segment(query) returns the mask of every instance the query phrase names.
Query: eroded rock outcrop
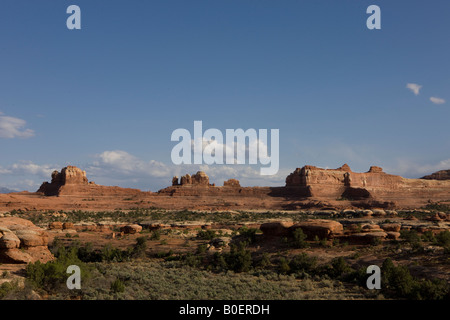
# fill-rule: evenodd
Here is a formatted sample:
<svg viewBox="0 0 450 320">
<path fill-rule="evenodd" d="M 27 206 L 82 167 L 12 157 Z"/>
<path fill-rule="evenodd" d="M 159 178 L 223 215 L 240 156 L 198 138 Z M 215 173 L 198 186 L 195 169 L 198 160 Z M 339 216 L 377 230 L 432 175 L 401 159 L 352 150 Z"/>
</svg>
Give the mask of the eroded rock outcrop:
<svg viewBox="0 0 450 320">
<path fill-rule="evenodd" d="M 450 180 L 450 170 L 442 170 L 423 177 L 420 179 L 437 180 Z"/>
<path fill-rule="evenodd" d="M 44 182 L 40 187 L 37 192 L 47 196 L 72 195 L 99 196 L 131 196 L 148 194 L 152 192 L 144 192 L 138 189 L 124 188 L 113 186 L 104 186 L 98 185 L 91 181 L 90 182 L 86 176 L 86 172 L 74 166 L 67 166 L 59 172 L 55 170 L 52 174 L 51 178 L 51 182 Z"/>
<path fill-rule="evenodd" d="M 225 181 L 224 182 L 224 187 L 232 187 L 237 188 L 241 187 L 240 184 L 239 180 L 235 179 L 229 179 Z"/>
<path fill-rule="evenodd" d="M 89 182 L 86 176 L 86 172 L 74 166 L 67 166 L 59 172 L 56 170 L 52 172 L 51 178 L 52 178 L 50 183 L 46 182 L 42 184 L 37 192 L 41 192 L 48 196 L 55 195 L 59 193 L 61 187 L 68 185 L 88 185 Z"/>
<path fill-rule="evenodd" d="M 391 200 L 386 202 L 387 206 L 391 206 L 397 200 L 403 201 L 409 199 L 413 200 L 422 199 L 433 199 L 440 198 L 444 199 L 450 195 L 450 184 L 446 181 L 437 181 L 421 179 L 408 179 L 398 176 L 385 173 L 382 168 L 373 165 L 368 172 L 361 173 L 353 172 L 347 164 L 346 164 L 337 169 L 324 169 L 312 166 L 305 166 L 297 169 L 286 178 L 286 188 L 298 189 L 298 197 L 304 196 L 309 193 L 309 197 L 325 197 L 331 200 L 341 199 L 346 200 L 369 200 L 373 203 L 375 203 L 374 199 L 382 201 Z"/>
<path fill-rule="evenodd" d="M 28 263 L 38 261 L 40 261 L 44 263 L 54 259 L 47 246 L 48 242 L 48 235 L 44 230 L 36 226 L 31 222 L 27 220 L 15 217 L 7 217 L 5 218 L 0 218 L 0 262 L 5 263 Z"/>
</svg>

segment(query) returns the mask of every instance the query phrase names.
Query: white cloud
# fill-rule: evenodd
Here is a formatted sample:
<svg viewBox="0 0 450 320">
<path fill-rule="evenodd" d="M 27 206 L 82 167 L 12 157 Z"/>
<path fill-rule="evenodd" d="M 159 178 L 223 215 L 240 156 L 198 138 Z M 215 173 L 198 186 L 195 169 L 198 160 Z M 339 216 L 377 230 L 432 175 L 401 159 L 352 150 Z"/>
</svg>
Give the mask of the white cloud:
<svg viewBox="0 0 450 320">
<path fill-rule="evenodd" d="M 430 101 L 434 103 L 435 104 L 444 104 L 446 101 L 444 99 L 435 97 L 430 97 Z"/>
<path fill-rule="evenodd" d="M 428 175 L 437 171 L 450 169 L 450 159 L 446 159 L 434 164 L 419 164 L 403 159 L 398 160 L 396 165 L 390 168 L 385 168 L 385 172 L 400 175 L 404 177 L 411 178 L 419 178 L 423 176 Z"/>
<path fill-rule="evenodd" d="M 0 174 L 5 175 L 35 175 L 44 178 L 48 178 L 54 170 L 56 170 L 57 166 L 51 165 L 39 165 L 34 163 L 30 161 L 19 161 L 19 162 L 11 165 L 6 168 L 0 167 Z"/>
<path fill-rule="evenodd" d="M 34 131 L 30 129 L 23 129 L 26 125 L 26 121 L 18 118 L 2 115 L 4 114 L 0 113 L 0 138 L 28 138 L 34 136 Z"/>
<path fill-rule="evenodd" d="M 258 165 L 245 165 L 241 164 L 233 165 L 182 165 L 166 164 L 153 160 L 147 161 L 122 150 L 103 151 L 95 156 L 95 161 L 84 165 L 76 165 L 86 171 L 88 179 L 102 185 L 112 186 L 117 185 L 123 187 L 138 188 L 142 190 L 150 190 L 155 191 L 171 185 L 173 175 L 180 177 L 186 174 L 194 174 L 198 171 L 204 171 L 210 178 L 210 183 L 214 183 L 218 186 L 222 186 L 224 181 L 232 178 L 240 180 L 242 186 L 283 186 L 287 175 L 294 170 L 280 169 L 276 175 L 268 176 L 261 176 Z M 58 166 L 45 164 L 41 165 L 28 161 L 21 161 L 5 167 L 0 167 L 0 174 L 3 186 L 21 190 L 27 189 L 34 192 L 42 181 L 50 181 L 52 171 L 59 170 L 64 166 Z"/>
<path fill-rule="evenodd" d="M 233 155 L 234 164 L 245 164 L 249 162 L 249 158 L 251 153 L 255 156 L 257 162 L 262 161 L 270 161 L 271 159 L 269 155 L 270 151 L 269 146 L 260 139 L 251 139 L 242 143 L 239 141 L 234 141 L 234 149 L 230 148 L 230 145 L 228 145 L 222 141 L 214 140 L 207 140 L 202 137 L 195 140 L 193 138 L 191 141 L 191 149 L 194 154 L 200 155 L 204 155 L 205 148 L 208 147 L 208 152 L 215 150 L 222 150 L 223 158 L 221 163 L 226 164 L 227 162 L 226 158 L 229 153 Z M 194 147 L 196 142 L 200 145 L 202 145 L 202 150 L 196 150 Z M 238 158 L 238 155 L 243 155 L 243 158 Z"/>
<path fill-rule="evenodd" d="M 95 160 L 86 170 L 97 176 L 106 176 L 112 173 L 116 174 L 118 178 L 125 177 L 129 178 L 156 177 L 160 177 L 167 176 L 169 173 L 168 167 L 164 164 L 160 162 L 152 160 L 148 161 L 145 161 L 134 156 L 122 150 L 114 150 L 112 151 L 105 151 L 95 157 L 99 160 Z"/>
<path fill-rule="evenodd" d="M 242 186 L 279 186 L 284 185 L 285 177 L 292 171 L 280 170 L 276 175 L 270 176 L 260 176 L 259 165 L 205 165 L 185 164 L 181 165 L 167 164 L 152 160 L 148 161 L 143 160 L 123 150 L 115 150 L 113 151 L 105 151 L 100 154 L 96 155 L 96 161 L 86 167 L 88 178 L 100 184 L 109 185 L 119 185 L 123 187 L 135 187 L 144 190 L 148 189 L 155 191 L 171 185 L 172 177 L 176 176 L 180 177 L 186 174 L 194 174 L 198 171 L 204 171 L 210 178 L 210 183 L 214 183 L 218 186 L 222 186 L 224 181 L 233 178 L 240 180 Z"/>
<path fill-rule="evenodd" d="M 410 89 L 415 95 L 418 95 L 420 90 L 422 87 L 423 86 L 418 84 L 412 83 L 408 83 L 406 86 L 406 88 Z"/>
</svg>

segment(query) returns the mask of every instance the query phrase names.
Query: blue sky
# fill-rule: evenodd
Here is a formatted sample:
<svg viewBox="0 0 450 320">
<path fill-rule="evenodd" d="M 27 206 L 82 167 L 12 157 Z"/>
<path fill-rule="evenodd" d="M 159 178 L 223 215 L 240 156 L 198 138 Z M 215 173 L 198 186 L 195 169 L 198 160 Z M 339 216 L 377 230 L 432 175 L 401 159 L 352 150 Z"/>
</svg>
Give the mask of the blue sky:
<svg viewBox="0 0 450 320">
<path fill-rule="evenodd" d="M 370 165 L 382 166 L 387 172 L 413 178 L 441 169 L 450 169 L 450 28 L 448 21 L 450 2 L 446 0 L 351 1 L 347 0 L 299 1 L 250 0 L 118 1 L 38 1 L 4 0 L 0 6 L 0 186 L 34 191 L 42 181 L 49 180 L 51 171 L 71 164 L 86 169 L 89 179 L 98 183 L 156 191 L 170 183 L 172 176 L 204 170 L 218 186 L 227 178 L 240 178 L 244 185 L 283 185 L 286 174 L 306 164 L 332 168 L 347 162 L 354 171 L 367 171 Z M 170 141 L 172 130 L 185 128 L 193 132 L 193 120 L 202 120 L 204 128 L 280 129 L 280 170 L 278 176 L 260 177 L 258 166 L 174 166 L 169 155 L 175 143 Z M 373 3 L 381 7 L 382 30 L 368 30 L 366 8 Z M 68 30 L 66 7 L 76 3 L 81 9 L 81 30 Z M 415 93 L 407 84 L 420 85 L 420 90 Z"/>
</svg>

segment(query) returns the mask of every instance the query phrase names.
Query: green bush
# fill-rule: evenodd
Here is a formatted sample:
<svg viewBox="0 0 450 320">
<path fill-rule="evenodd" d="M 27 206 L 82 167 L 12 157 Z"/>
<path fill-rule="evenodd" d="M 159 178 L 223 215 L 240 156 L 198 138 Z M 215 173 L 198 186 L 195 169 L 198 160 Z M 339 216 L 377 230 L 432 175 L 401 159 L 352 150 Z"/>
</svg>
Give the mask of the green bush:
<svg viewBox="0 0 450 320">
<path fill-rule="evenodd" d="M 382 269 L 382 289 L 385 294 L 396 297 L 419 300 L 434 300 L 449 299 L 450 291 L 449 284 L 445 281 L 437 279 L 432 280 L 422 279 L 417 279 L 411 275 L 409 269 L 405 266 L 395 266 L 390 258 L 388 258 L 383 262 Z"/>
<path fill-rule="evenodd" d="M 322 275 L 326 275 L 330 277 L 331 278 L 345 278 L 346 276 L 354 271 L 347 263 L 343 257 L 339 257 L 333 259 L 330 264 L 323 265 L 319 268 L 317 272 Z"/>
<path fill-rule="evenodd" d="M 211 240 L 217 237 L 216 232 L 213 230 L 202 230 L 198 232 L 197 237 L 198 238 L 204 240 Z"/>
<path fill-rule="evenodd" d="M 76 265 L 80 268 L 82 280 L 90 277 L 90 268 L 77 257 L 77 247 L 67 251 L 64 247 L 61 247 L 56 254 L 56 260 L 48 262 L 44 264 L 39 261 L 27 265 L 26 270 L 26 278 L 35 288 L 42 289 L 48 292 L 57 289 L 66 288 L 66 282 L 69 275 L 66 272 L 69 265 Z"/>
<path fill-rule="evenodd" d="M 250 243 L 254 243 L 256 240 L 256 234 L 260 232 L 260 230 L 256 228 L 249 228 L 245 226 L 243 226 L 238 230 L 241 236 L 246 240 L 243 241 L 246 241 Z"/>
<path fill-rule="evenodd" d="M 443 231 L 436 235 L 436 241 L 437 245 L 447 248 L 449 248 L 450 246 L 450 231 Z"/>
<path fill-rule="evenodd" d="M 290 267 L 289 263 L 286 258 L 282 257 L 281 257 L 278 262 L 278 272 L 281 274 L 288 274 L 290 271 Z"/>
<path fill-rule="evenodd" d="M 413 249 L 417 249 L 421 248 L 421 238 L 419 234 L 418 234 L 416 230 L 401 230 L 400 233 L 400 238 L 404 239 L 405 241 L 411 245 Z"/>
<path fill-rule="evenodd" d="M 19 286 L 18 285 L 17 281 L 12 281 L 14 282 L 5 282 L 0 285 L 0 299 L 2 299 L 7 296 L 7 295 L 13 291 L 17 290 Z"/>
<path fill-rule="evenodd" d="M 297 248 L 304 248 L 308 247 L 308 243 L 306 241 L 307 236 L 303 231 L 301 228 L 296 228 L 293 233 L 293 246 Z"/>
<path fill-rule="evenodd" d="M 303 254 L 296 255 L 289 263 L 290 271 L 293 272 L 303 272 L 310 273 L 315 268 L 317 263 L 317 259 L 315 257 L 311 257 L 306 254 L 307 253 L 301 253 Z"/>
<path fill-rule="evenodd" d="M 432 243 L 436 242 L 436 239 L 432 231 L 426 231 L 421 237 L 423 241 L 430 242 L 434 242 Z"/>
<path fill-rule="evenodd" d="M 260 260 L 259 260 L 257 265 L 261 268 L 266 268 L 270 266 L 271 264 L 270 257 L 268 253 L 266 252 L 264 252 Z"/>
<path fill-rule="evenodd" d="M 135 244 L 131 253 L 132 257 L 135 258 L 140 258 L 145 256 L 145 252 L 147 248 L 147 244 L 146 243 L 147 239 L 145 236 L 141 236 L 136 239 L 136 244 Z"/>
<path fill-rule="evenodd" d="M 231 245 L 230 252 L 224 255 L 225 260 L 227 264 L 228 269 L 232 270 L 235 272 L 245 272 L 249 271 L 252 265 L 252 259 L 251 252 L 246 249 L 247 244 L 244 240 L 244 242 L 240 242 L 237 246 L 235 245 Z"/>
<path fill-rule="evenodd" d="M 116 293 L 121 293 L 125 291 L 125 286 L 123 282 L 118 278 L 116 280 L 111 283 L 111 287 L 110 288 L 111 292 Z"/>
<path fill-rule="evenodd" d="M 151 236 L 150 235 L 150 240 L 160 240 L 161 232 L 158 230 L 153 230 Z"/>
</svg>

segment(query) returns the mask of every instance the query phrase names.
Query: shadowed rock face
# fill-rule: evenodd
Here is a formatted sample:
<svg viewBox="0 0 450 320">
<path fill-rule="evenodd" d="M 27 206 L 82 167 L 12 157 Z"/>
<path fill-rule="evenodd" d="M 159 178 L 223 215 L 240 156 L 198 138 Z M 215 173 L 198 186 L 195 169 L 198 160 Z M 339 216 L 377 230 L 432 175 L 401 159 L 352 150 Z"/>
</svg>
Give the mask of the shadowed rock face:
<svg viewBox="0 0 450 320">
<path fill-rule="evenodd" d="M 442 170 L 423 177 L 420 179 L 437 180 L 450 180 L 450 170 Z"/>
</svg>

